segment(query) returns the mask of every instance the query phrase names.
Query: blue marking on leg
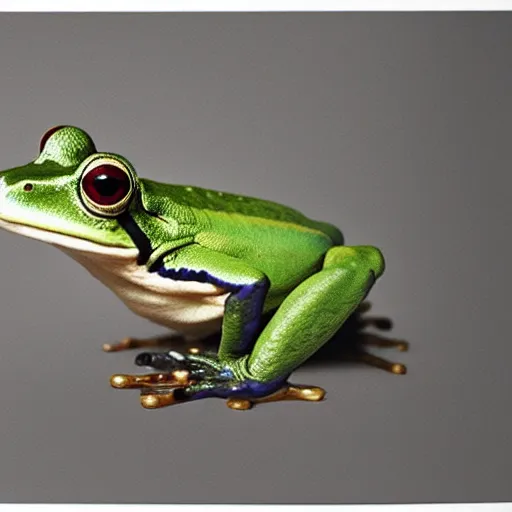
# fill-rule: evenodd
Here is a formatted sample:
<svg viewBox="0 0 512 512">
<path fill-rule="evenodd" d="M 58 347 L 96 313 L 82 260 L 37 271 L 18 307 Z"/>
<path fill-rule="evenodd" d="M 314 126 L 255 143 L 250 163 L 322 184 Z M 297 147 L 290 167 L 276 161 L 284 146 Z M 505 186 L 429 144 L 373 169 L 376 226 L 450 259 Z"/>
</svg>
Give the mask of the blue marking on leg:
<svg viewBox="0 0 512 512">
<path fill-rule="evenodd" d="M 217 387 L 196 392 L 191 395 L 190 399 L 194 400 L 213 397 L 220 398 L 239 398 L 252 399 L 267 396 L 281 389 L 286 383 L 287 378 L 280 378 L 269 382 L 262 382 L 251 380 L 240 381 L 235 384 L 229 384 L 223 385 L 221 384 Z"/>
<path fill-rule="evenodd" d="M 246 312 L 247 318 L 243 319 L 243 326 L 242 339 L 240 345 L 240 349 L 241 353 L 247 353 L 250 349 L 255 340 L 255 336 L 259 330 L 261 317 L 263 310 L 264 301 L 269 287 L 269 283 L 267 279 L 262 280 L 252 284 L 241 285 L 224 281 L 215 277 L 204 271 L 197 271 L 184 268 L 176 269 L 161 267 L 156 271 L 162 277 L 176 280 L 193 281 L 211 284 L 221 287 L 231 293 L 226 302 L 226 309 L 233 302 L 249 300 L 250 305 Z"/>
</svg>

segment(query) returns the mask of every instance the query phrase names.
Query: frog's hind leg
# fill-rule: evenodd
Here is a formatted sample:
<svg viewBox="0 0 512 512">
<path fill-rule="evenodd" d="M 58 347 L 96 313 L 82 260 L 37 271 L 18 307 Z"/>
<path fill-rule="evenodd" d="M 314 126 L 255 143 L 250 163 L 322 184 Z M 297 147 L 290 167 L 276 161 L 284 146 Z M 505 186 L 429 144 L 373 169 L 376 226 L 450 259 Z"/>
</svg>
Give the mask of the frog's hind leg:
<svg viewBox="0 0 512 512">
<path fill-rule="evenodd" d="M 335 246 L 327 252 L 322 269 L 302 283 L 286 298 L 259 337 L 247 362 L 246 367 L 249 377 L 259 381 L 269 381 L 284 375 L 288 375 L 310 357 L 329 340 L 360 305 L 377 279 L 381 276 L 384 270 L 384 260 L 380 250 L 371 246 Z"/>
</svg>

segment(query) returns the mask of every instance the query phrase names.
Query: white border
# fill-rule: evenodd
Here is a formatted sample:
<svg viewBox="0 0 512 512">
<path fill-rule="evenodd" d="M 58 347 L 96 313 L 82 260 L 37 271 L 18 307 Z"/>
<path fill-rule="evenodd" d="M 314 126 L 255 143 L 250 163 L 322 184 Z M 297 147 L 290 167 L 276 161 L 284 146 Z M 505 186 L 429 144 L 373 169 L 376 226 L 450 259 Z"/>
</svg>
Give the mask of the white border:
<svg viewBox="0 0 512 512">
<path fill-rule="evenodd" d="M 29 11 L 52 12 L 60 11 L 73 12 L 93 11 L 98 12 L 121 11 L 141 12 L 156 11 L 181 12 L 186 11 L 190 12 L 201 11 L 219 12 L 234 11 L 240 12 L 283 11 L 506 11 L 512 9 L 512 0 L 506 0 L 352 0 L 219 0 L 69 0 L 0 0 L 0 11 L 8 11 L 25 12 Z"/>
<path fill-rule="evenodd" d="M 302 512 L 314 510 L 321 512 L 341 511 L 346 512 L 471 512 L 512 512 L 512 503 L 481 503 L 459 504 L 423 504 L 383 505 L 257 505 L 134 505 L 127 504 L 123 505 L 63 504 L 0 504 L 0 512 L 10 511 L 21 512 L 46 512 L 64 510 L 72 510 L 78 512 L 113 512 L 130 511 L 128 512 L 169 511 L 200 512 L 206 509 L 227 512 L 232 512 L 240 510 L 252 512 L 267 512 L 272 509 L 278 512 Z"/>
</svg>

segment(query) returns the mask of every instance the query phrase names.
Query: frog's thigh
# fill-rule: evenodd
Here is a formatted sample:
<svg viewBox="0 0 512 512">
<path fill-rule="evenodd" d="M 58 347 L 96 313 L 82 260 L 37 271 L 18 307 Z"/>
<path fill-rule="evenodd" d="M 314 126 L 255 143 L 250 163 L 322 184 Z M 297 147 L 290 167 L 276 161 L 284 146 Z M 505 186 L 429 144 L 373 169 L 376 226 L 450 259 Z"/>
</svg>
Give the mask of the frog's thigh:
<svg viewBox="0 0 512 512">
<path fill-rule="evenodd" d="M 252 378 L 259 381 L 267 381 L 288 375 L 312 355 L 325 343 L 330 339 L 366 296 L 375 281 L 384 272 L 384 260 L 380 250 L 371 246 L 337 246 L 330 249 L 326 255 L 322 270 L 312 276 L 302 283 L 286 298 L 259 337 L 247 362 L 247 370 Z"/>
</svg>

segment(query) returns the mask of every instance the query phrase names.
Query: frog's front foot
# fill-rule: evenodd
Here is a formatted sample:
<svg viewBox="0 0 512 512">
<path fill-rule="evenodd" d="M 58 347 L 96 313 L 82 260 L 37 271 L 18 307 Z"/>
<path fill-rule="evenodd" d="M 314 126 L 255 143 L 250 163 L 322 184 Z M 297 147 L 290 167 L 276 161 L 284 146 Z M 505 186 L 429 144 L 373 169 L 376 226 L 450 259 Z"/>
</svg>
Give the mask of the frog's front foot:
<svg viewBox="0 0 512 512">
<path fill-rule="evenodd" d="M 201 399 L 214 397 L 227 399 L 228 407 L 238 410 L 246 410 L 251 408 L 253 404 L 285 400 L 297 400 L 318 401 L 323 399 L 325 392 L 322 388 L 292 385 L 283 378 L 269 382 L 261 382 L 237 376 L 236 364 L 229 365 L 222 362 L 213 354 L 199 354 L 199 350 L 192 348 L 187 355 L 173 351 L 165 352 L 147 352 L 139 354 L 134 362 L 139 366 L 149 367 L 160 372 L 140 375 L 112 375 L 111 386 L 121 389 L 141 389 L 140 401 L 143 408 L 154 409 Z"/>
</svg>

